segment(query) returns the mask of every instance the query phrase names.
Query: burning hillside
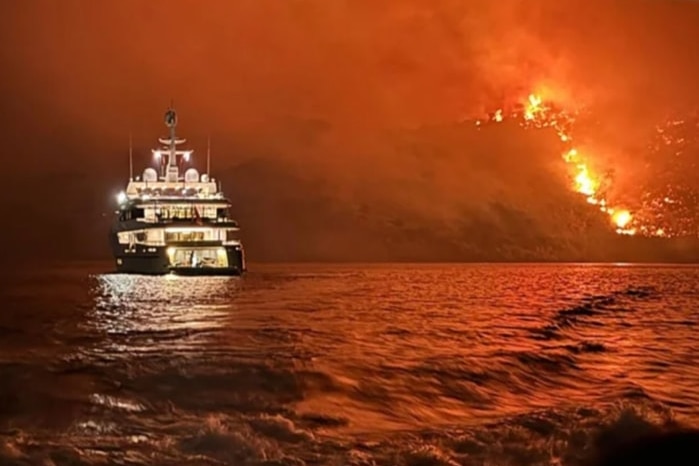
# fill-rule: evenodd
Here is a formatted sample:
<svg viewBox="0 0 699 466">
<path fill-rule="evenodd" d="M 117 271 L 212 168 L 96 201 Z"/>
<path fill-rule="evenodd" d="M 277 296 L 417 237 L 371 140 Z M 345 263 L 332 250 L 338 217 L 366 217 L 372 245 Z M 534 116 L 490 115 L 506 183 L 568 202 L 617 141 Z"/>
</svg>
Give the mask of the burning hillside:
<svg viewBox="0 0 699 466">
<path fill-rule="evenodd" d="M 699 228 L 694 213 L 699 205 L 697 170 L 699 151 L 699 114 L 681 118 L 670 118 L 659 126 L 637 158 L 640 167 L 635 170 L 637 177 L 630 192 L 620 193 L 614 186 L 614 167 L 604 165 L 603 161 L 589 150 L 581 148 L 577 131 L 579 119 L 591 117 L 582 109 L 569 110 L 563 109 L 535 94 L 530 94 L 524 103 L 517 104 L 508 109 L 498 109 L 491 113 L 487 119 L 476 120 L 475 125 L 497 124 L 510 120 L 516 120 L 525 129 L 554 131 L 561 142 L 561 155 L 570 168 L 570 187 L 586 199 L 588 203 L 608 215 L 612 225 L 618 234 L 657 237 L 699 236 Z M 585 140 L 593 137 L 586 126 Z"/>
</svg>

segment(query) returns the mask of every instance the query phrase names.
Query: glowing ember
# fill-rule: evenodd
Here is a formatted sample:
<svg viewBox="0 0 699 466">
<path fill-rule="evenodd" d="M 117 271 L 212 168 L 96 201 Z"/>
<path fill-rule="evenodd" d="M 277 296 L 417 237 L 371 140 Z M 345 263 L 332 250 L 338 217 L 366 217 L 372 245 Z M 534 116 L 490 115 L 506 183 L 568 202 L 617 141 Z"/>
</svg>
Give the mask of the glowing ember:
<svg viewBox="0 0 699 466">
<path fill-rule="evenodd" d="M 683 110 L 681 114 L 670 115 L 664 122 L 656 127 L 656 132 L 649 138 L 647 147 L 648 151 L 641 155 L 642 159 L 638 161 L 643 170 L 637 173 L 638 178 L 636 188 L 641 193 L 634 222 L 638 226 L 639 234 L 659 237 L 699 236 L 699 223 L 695 214 L 699 206 L 699 199 L 697 171 L 697 156 L 699 156 L 699 112 Z"/>
</svg>

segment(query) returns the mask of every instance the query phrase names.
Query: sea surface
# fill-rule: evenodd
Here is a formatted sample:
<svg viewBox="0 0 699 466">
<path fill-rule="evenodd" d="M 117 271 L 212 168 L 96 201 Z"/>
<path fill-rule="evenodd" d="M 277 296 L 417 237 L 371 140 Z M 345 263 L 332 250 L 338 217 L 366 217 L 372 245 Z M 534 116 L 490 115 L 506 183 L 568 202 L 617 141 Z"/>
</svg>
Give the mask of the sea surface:
<svg viewBox="0 0 699 466">
<path fill-rule="evenodd" d="M 109 273 L 110 264 L 73 264 L 40 269 L 2 271 L 0 311 L 0 464 L 5 465 L 396 465 L 578 465 L 587 460 L 603 440 L 660 425 L 699 426 L 699 267 L 616 265 L 254 265 L 244 278 L 143 277 Z"/>
</svg>

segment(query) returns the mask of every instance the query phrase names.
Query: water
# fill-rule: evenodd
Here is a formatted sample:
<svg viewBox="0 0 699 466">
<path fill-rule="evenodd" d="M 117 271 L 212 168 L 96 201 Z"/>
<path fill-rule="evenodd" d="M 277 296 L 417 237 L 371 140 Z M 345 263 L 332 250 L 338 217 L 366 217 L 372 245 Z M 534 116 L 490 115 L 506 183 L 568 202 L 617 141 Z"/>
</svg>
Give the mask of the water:
<svg viewBox="0 0 699 466">
<path fill-rule="evenodd" d="M 249 464 L 338 465 L 578 464 L 590 455 L 599 432 L 623 433 L 669 423 L 699 426 L 699 267 L 556 265 L 334 265 L 254 266 L 246 278 L 208 278 L 142 277 L 99 273 L 110 267 L 88 264 L 41 270 L 5 272 L 0 328 L 0 464 L 106 464 L 191 465 Z"/>
</svg>

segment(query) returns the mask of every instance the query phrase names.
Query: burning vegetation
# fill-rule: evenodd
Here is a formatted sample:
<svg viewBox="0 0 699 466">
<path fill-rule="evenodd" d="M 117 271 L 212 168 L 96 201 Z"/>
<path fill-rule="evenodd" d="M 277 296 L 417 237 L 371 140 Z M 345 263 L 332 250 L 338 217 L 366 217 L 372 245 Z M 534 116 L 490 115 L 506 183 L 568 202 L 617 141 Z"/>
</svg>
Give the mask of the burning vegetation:
<svg viewBox="0 0 699 466">
<path fill-rule="evenodd" d="M 561 155 L 569 168 L 571 189 L 583 196 L 588 203 L 607 215 L 615 231 L 621 235 L 656 237 L 674 237 L 699 236 L 699 226 L 695 220 L 695 212 L 699 204 L 699 197 L 693 177 L 697 170 L 699 147 L 699 113 L 687 118 L 670 118 L 658 127 L 643 152 L 641 178 L 635 185 L 638 189 L 633 200 L 624 203 L 616 200 L 609 193 L 613 180 L 610 174 L 611 170 L 603 170 L 594 165 L 595 156 L 580 148 L 575 134 L 576 124 L 585 111 L 563 109 L 535 94 L 530 94 L 525 101 L 514 106 L 510 110 L 498 109 L 490 114 L 487 119 L 476 120 L 475 125 L 497 124 L 509 120 L 515 120 L 525 129 L 539 130 L 548 129 L 555 132 L 561 142 Z"/>
</svg>

